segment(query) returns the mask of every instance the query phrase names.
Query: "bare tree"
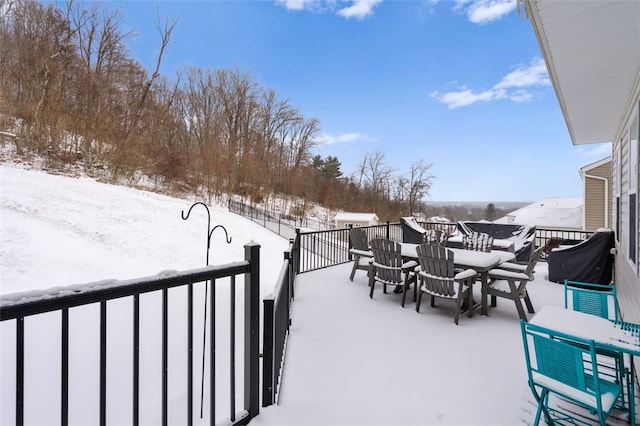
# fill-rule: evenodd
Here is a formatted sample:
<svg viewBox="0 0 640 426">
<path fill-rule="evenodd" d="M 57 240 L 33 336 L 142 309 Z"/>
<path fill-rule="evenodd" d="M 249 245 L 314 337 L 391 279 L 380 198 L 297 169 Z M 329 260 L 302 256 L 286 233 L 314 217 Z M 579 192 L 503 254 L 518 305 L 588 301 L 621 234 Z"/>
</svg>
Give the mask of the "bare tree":
<svg viewBox="0 0 640 426">
<path fill-rule="evenodd" d="M 417 209 L 421 202 L 423 197 L 428 193 L 431 187 L 434 176 L 430 175 L 429 171 L 433 164 L 427 163 L 422 159 L 420 159 L 411 164 L 409 173 L 408 188 L 408 205 L 410 214 L 413 214 Z"/>
<path fill-rule="evenodd" d="M 381 205 L 381 201 L 390 199 L 390 182 L 392 178 L 393 170 L 386 162 L 385 154 L 379 150 L 373 153 L 366 153 L 358 168 L 360 174 L 357 180 L 360 186 L 360 190 L 364 191 L 368 200 L 366 207 L 371 208 L 374 212 Z"/>
</svg>

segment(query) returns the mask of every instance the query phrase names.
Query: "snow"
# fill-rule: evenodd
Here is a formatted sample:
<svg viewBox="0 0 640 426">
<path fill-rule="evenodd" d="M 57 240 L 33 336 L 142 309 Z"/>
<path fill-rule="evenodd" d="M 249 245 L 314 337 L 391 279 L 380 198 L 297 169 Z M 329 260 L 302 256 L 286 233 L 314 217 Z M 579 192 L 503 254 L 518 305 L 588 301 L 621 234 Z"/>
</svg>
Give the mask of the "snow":
<svg viewBox="0 0 640 426">
<path fill-rule="evenodd" d="M 640 357 L 640 346 L 638 343 L 638 336 L 615 325 L 611 322 L 597 316 L 568 310 L 552 306 L 545 306 L 531 323 L 547 328 L 551 328 L 564 333 L 591 340 L 592 339 L 597 342 L 618 347 L 635 355 Z"/>
<path fill-rule="evenodd" d="M 366 273 L 359 270 L 353 283 L 349 281 L 350 263 L 299 275 L 279 405 L 262 409 L 251 425 L 402 425 L 423 424 L 462 425 L 510 425 L 530 422 L 533 415 L 521 410 L 528 393 L 518 316 L 512 302 L 501 300 L 488 316 L 461 317 L 459 327 L 453 324 L 453 307 L 443 300 L 433 309 L 425 302 L 417 314 L 411 301 L 404 310 L 399 303 L 401 295 L 375 290 L 373 300 L 368 297 Z M 33 297 L 45 297 L 56 292 L 73 290 L 78 283 L 97 285 L 123 285 L 128 279 L 204 267 L 206 253 L 207 223 L 205 208 L 195 207 L 187 221 L 181 219 L 194 201 L 177 199 L 153 193 L 99 183 L 87 178 L 75 179 L 0 165 L 0 269 L 2 298 L 16 299 L 9 293 L 24 292 Z M 58 424 L 60 387 L 59 314 L 54 313 L 26 319 L 26 424 Z M 71 309 L 70 424 L 95 424 L 98 411 L 97 389 L 84 386 L 86 380 L 97 381 L 98 311 L 95 305 Z M 247 220 L 212 205 L 212 225 L 224 225 L 233 241 L 227 245 L 223 232 L 213 232 L 210 264 L 233 263 L 244 258 L 244 244 L 254 241 L 261 245 L 261 298 L 273 291 L 288 241 Z M 121 407 L 107 413 L 108 424 L 130 424 L 131 388 L 131 308 L 127 299 L 109 303 L 108 405 Z M 141 301 L 141 360 L 141 425 L 159 424 L 160 321 L 157 316 L 160 295 L 150 294 Z M 0 424 L 12 424 L 14 415 L 15 325 L 0 323 L 0 390 L 2 398 Z M 179 343 L 171 344 L 169 358 L 184 366 L 184 334 L 178 321 L 184 314 L 185 291 L 171 289 L 170 335 Z M 562 305 L 563 287 L 546 281 L 546 264 L 539 264 L 536 280 L 528 285 L 534 306 Z M 186 408 L 179 408 L 185 399 L 185 367 L 170 368 L 170 403 L 179 406 L 169 411 L 169 424 L 184 425 Z M 226 368 L 229 361 L 221 349 L 217 363 Z M 217 396 L 215 406 L 226 407 L 226 398 Z M 228 308 L 221 307 L 216 314 L 228 318 Z M 204 424 L 208 419 L 195 414 L 196 424 Z M 199 399 L 200 382 L 196 380 L 194 398 Z M 223 285 L 219 294 L 228 295 L 229 287 Z M 215 382 L 229 383 L 223 373 Z M 203 353 L 196 339 L 195 353 Z M 201 287 L 195 295 L 202 298 Z"/>
<path fill-rule="evenodd" d="M 367 223 L 376 224 L 378 220 L 378 216 L 374 213 L 345 212 L 337 212 L 334 218 L 335 221 L 343 221 L 350 222 L 348 221 L 357 222 L 363 222 Z"/>
<path fill-rule="evenodd" d="M 549 198 L 530 204 L 510 213 L 503 218 L 495 221 L 495 223 L 513 223 L 530 225 L 545 228 L 547 227 L 565 229 L 582 229 L 583 219 L 583 199 L 580 197 L 566 198 Z"/>
<path fill-rule="evenodd" d="M 198 269 L 205 266 L 208 230 L 206 209 L 196 205 L 187 221 L 182 218 L 194 201 L 177 199 L 154 193 L 100 183 L 88 178 L 71 178 L 4 165 L 0 169 L 0 290 L 6 303 L 27 297 L 33 299 L 44 298 L 67 291 L 85 291 L 90 288 L 123 285 L 130 279 L 169 274 L 173 271 Z M 48 424 L 59 417 L 60 316 L 58 312 L 26 318 L 26 424 Z M 287 240 L 218 206 L 210 206 L 211 226 L 224 225 L 232 241 L 227 245 L 224 233 L 218 228 L 212 234 L 209 264 L 213 265 L 233 263 L 244 259 L 244 245 L 253 241 L 261 245 L 261 298 L 272 291 L 282 265 L 283 255 L 289 244 Z M 98 410 L 97 389 L 84 385 L 85 377 L 97 381 L 98 310 L 95 305 L 70 309 L 70 366 L 70 400 L 79 402 L 70 408 L 71 424 L 94 424 Z M 131 376 L 131 301 L 123 299 L 109 302 L 108 398 L 110 404 L 119 404 L 126 408 L 108 413 L 109 424 L 121 424 L 130 422 L 131 387 L 128 381 Z M 160 294 L 141 295 L 141 358 L 144 364 L 141 374 L 141 424 L 159 425 L 159 372 Z M 14 424 L 15 321 L 0 323 L 0 390 L 2 397 L 0 424 Z M 179 342 L 186 341 L 180 322 L 184 323 L 186 290 L 170 289 L 170 335 Z M 169 356 L 180 368 L 172 368 L 170 398 L 172 402 L 185 400 L 185 354 L 171 345 Z M 196 289 L 196 324 L 195 336 L 202 336 L 202 309 L 203 285 Z M 171 424 L 182 424 L 185 418 L 184 409 L 170 410 Z M 217 310 L 216 315 L 226 320 L 229 316 L 228 302 Z M 218 292 L 221 301 L 229 292 L 228 283 L 222 283 Z M 220 349 L 219 364 L 228 366 L 228 357 Z M 202 341 L 196 337 L 194 353 L 202 353 Z M 216 340 L 227 341 L 229 333 L 227 327 Z M 228 383 L 228 374 L 221 374 L 217 381 Z M 198 389 L 193 397 L 199 400 L 199 380 L 195 381 Z M 226 398 L 220 397 L 219 405 L 226 405 Z M 193 367 L 199 372 L 197 359 Z"/>
</svg>

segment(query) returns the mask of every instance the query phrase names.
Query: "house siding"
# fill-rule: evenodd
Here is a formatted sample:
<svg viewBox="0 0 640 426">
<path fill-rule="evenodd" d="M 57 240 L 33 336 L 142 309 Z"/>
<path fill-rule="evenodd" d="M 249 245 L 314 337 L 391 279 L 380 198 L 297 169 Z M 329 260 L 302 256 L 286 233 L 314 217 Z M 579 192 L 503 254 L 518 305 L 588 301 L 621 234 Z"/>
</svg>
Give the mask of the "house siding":
<svg viewBox="0 0 640 426">
<path fill-rule="evenodd" d="M 611 204 L 607 208 L 606 203 L 611 202 L 607 200 L 608 195 L 612 193 L 611 164 L 610 161 L 588 171 L 585 176 L 585 189 L 584 212 L 585 218 L 584 225 L 584 229 L 592 232 L 600 228 L 612 226 L 611 217 Z M 606 182 L 601 179 L 598 179 L 590 176 L 595 176 L 606 179 Z"/>
<path fill-rule="evenodd" d="M 640 101 L 640 72 L 636 78 L 632 97 L 628 107 L 625 112 L 624 119 L 617 130 L 613 145 L 613 162 L 619 170 L 612 170 L 613 181 L 620 180 L 614 184 L 619 193 L 613 193 L 611 198 L 614 205 L 616 197 L 620 196 L 620 222 L 619 229 L 614 229 L 618 235 L 616 242 L 617 254 L 615 258 L 614 277 L 618 290 L 621 316 L 626 321 L 640 323 L 640 274 L 638 268 L 638 252 L 637 248 L 635 263 L 628 258 L 629 238 L 639 239 L 636 231 L 635 235 L 629 235 L 629 187 L 630 174 L 629 165 L 629 126 L 631 121 L 638 113 Z M 636 223 L 638 219 L 636 214 Z"/>
<path fill-rule="evenodd" d="M 629 267 L 629 263 L 624 256 L 616 256 L 614 281 L 616 282 L 621 315 L 622 319 L 629 322 L 640 323 L 640 280 L 631 267 Z"/>
</svg>

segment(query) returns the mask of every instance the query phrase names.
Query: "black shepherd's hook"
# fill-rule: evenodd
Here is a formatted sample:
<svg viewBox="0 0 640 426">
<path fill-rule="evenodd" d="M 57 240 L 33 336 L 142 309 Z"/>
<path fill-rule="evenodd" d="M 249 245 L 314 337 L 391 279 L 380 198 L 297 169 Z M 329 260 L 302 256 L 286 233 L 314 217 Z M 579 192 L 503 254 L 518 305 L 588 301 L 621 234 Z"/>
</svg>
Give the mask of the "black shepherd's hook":
<svg viewBox="0 0 640 426">
<path fill-rule="evenodd" d="M 182 219 L 186 221 L 189 217 L 192 209 L 197 205 L 201 205 L 206 209 L 208 218 L 207 231 L 207 240 L 206 263 L 207 267 L 209 264 L 209 255 L 212 235 L 216 228 L 220 228 L 225 232 L 226 242 L 231 244 L 231 240 L 226 229 L 223 225 L 217 225 L 211 228 L 211 215 L 208 206 L 202 202 L 196 202 L 191 205 L 186 215 L 182 210 Z M 202 368 L 201 381 L 201 408 L 200 413 L 202 419 L 203 417 L 204 380 L 205 358 L 206 332 L 207 306 L 208 294 L 208 281 L 206 281 L 205 286 L 204 311 L 203 336 Z"/>
</svg>

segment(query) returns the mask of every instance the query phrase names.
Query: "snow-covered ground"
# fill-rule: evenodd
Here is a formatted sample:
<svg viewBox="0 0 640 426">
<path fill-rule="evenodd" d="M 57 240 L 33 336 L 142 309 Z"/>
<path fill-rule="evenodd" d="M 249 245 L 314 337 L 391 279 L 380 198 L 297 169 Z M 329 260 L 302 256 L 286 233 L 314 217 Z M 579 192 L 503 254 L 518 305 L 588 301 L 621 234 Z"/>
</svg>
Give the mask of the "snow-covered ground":
<svg viewBox="0 0 640 426">
<path fill-rule="evenodd" d="M 145 191 L 99 183 L 89 178 L 71 178 L 4 165 L 0 167 L 0 258 L 1 294 L 6 294 L 113 279 L 120 280 L 154 275 L 167 270 L 186 270 L 204 266 L 206 262 L 207 214 L 203 206 L 195 206 L 187 220 L 182 219 L 194 201 L 177 199 Z M 59 417 L 60 314 L 52 313 L 26 319 L 26 424 L 57 424 Z M 210 264 L 224 264 L 244 259 L 244 245 L 253 241 L 261 245 L 261 297 L 271 292 L 281 267 L 288 241 L 255 224 L 216 206 L 211 206 L 211 226 L 224 225 L 232 241 L 227 245 L 225 233 L 220 229 L 215 230 L 211 238 Z M 89 379 L 97 384 L 98 310 L 95 305 L 70 310 L 71 336 L 70 400 L 74 402 L 69 414 L 72 424 L 94 424 L 98 411 L 98 388 L 85 385 Z M 108 405 L 126 407 L 108 412 L 109 425 L 130 423 L 131 385 L 131 300 L 110 302 L 108 310 Z M 141 400 L 141 423 L 151 425 L 158 424 L 160 353 L 160 294 L 148 294 L 141 298 L 142 355 Z M 186 364 L 184 351 L 185 295 L 184 288 L 170 291 L 171 339 L 170 364 L 170 399 L 173 406 L 181 406 L 186 396 L 184 382 Z M 15 321 L 0 325 L 0 375 L 2 403 L 0 410 L 0 424 L 14 424 Z M 203 285 L 196 288 L 196 336 L 201 336 Z M 229 332 L 220 325 L 218 364 L 229 365 L 223 349 Z M 229 304 L 221 302 L 216 314 L 220 324 L 228 324 Z M 183 408 L 168 413 L 173 424 L 182 424 L 185 417 Z M 222 390 L 228 387 L 224 366 L 218 381 Z M 228 294 L 228 285 L 219 283 L 220 301 Z M 202 353 L 201 337 L 195 337 L 195 354 Z M 195 379 L 195 398 L 199 400 L 200 381 Z M 226 408 L 226 399 L 220 391 L 219 404 Z M 199 372 L 200 365 L 197 357 L 193 367 Z"/>
</svg>

